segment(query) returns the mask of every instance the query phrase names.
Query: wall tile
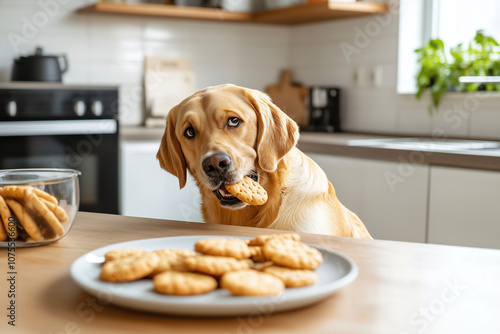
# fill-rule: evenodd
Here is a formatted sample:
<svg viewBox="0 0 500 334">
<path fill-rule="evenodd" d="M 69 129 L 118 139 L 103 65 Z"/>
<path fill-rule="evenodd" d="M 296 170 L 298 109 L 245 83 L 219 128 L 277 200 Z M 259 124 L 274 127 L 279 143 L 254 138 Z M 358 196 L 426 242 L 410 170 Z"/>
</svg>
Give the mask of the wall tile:
<svg viewBox="0 0 500 334">
<path fill-rule="evenodd" d="M 266 87 L 270 85 L 274 84 L 278 82 L 280 78 L 281 68 L 271 67 L 267 68 L 257 67 L 252 68 L 244 68 L 239 70 L 237 78 L 234 83 L 241 86 L 259 90 L 265 91 Z"/>
<path fill-rule="evenodd" d="M 32 1 L 1 1 L 0 4 L 1 19 L 0 22 L 0 32 L 10 32 L 21 33 L 21 29 L 25 24 L 22 18 L 26 18 L 28 22 L 32 23 L 33 14 L 38 11 L 36 4 Z"/>
<path fill-rule="evenodd" d="M 468 137 L 470 132 L 470 121 L 471 113 L 454 104 L 450 103 L 447 101 L 443 101 L 438 110 L 434 112 L 432 119 L 432 134 L 442 137 Z"/>
<path fill-rule="evenodd" d="M 139 39 L 142 37 L 143 25 L 143 19 L 140 17 L 111 15 L 107 15 L 91 14 L 93 15 L 85 14 L 89 16 L 89 35 L 91 39 L 96 38 L 117 37 L 121 37 L 135 39 Z"/>
<path fill-rule="evenodd" d="M 359 29 L 366 34 L 366 29 L 372 28 L 373 22 L 377 22 L 374 26 L 381 26 L 379 34 L 374 37 L 392 37 L 397 36 L 398 30 L 398 15 L 388 14 L 387 15 L 362 17 L 342 20 L 322 22 L 296 26 L 292 28 L 291 36 L 293 44 L 308 43 L 312 42 L 317 43 L 347 38 L 352 40 Z"/>
<path fill-rule="evenodd" d="M 11 58 L 1 57 L 0 58 L 0 82 L 10 81 L 12 64 L 13 64 L 13 60 Z"/>
<path fill-rule="evenodd" d="M 138 125 L 142 123 L 143 117 L 143 88 L 141 84 L 122 84 L 120 86 L 119 97 L 120 101 L 119 108 L 120 112 L 119 117 L 121 125 Z"/>
<path fill-rule="evenodd" d="M 44 53 L 52 55 L 65 54 L 67 55 L 70 65 L 74 60 L 81 61 L 85 61 L 89 58 L 89 54 L 90 50 L 87 43 L 86 38 L 82 41 L 71 37 L 72 36 L 63 36 L 57 37 L 46 35 L 42 35 L 37 40 L 37 45 L 39 45 L 44 49 Z"/>
<path fill-rule="evenodd" d="M 375 90 L 367 88 L 357 88 L 359 89 L 344 90 L 343 94 L 342 113 L 341 112 L 343 126 L 344 130 L 374 132 L 383 133 L 392 133 L 396 131 L 397 125 L 397 107 L 394 101 L 398 95 L 391 89 L 386 90 L 382 89 Z"/>
<path fill-rule="evenodd" d="M 138 62 L 113 61 L 113 62 L 88 62 L 89 76 L 89 83 L 96 84 L 139 84 L 142 82 L 143 68 L 143 62 Z"/>
<path fill-rule="evenodd" d="M 142 40 L 129 38 L 117 37 L 113 38 L 92 38 L 89 43 L 89 59 L 92 61 L 126 61 L 141 62 L 144 57 Z"/>
<path fill-rule="evenodd" d="M 6 58 L 12 59 L 17 56 L 32 53 L 36 44 L 36 40 L 39 34 L 40 28 L 33 23 L 33 15 L 37 12 L 37 8 L 33 2 L 1 1 L 0 6 L 0 56 Z"/>
<path fill-rule="evenodd" d="M 88 64 L 86 60 L 69 60 L 69 67 L 67 72 L 63 74 L 63 82 L 67 84 L 88 84 L 89 80 Z"/>
<path fill-rule="evenodd" d="M 500 139 L 500 105 L 495 108 L 485 108 L 477 110 L 471 112 L 470 136 L 475 138 Z"/>
<path fill-rule="evenodd" d="M 189 57 L 190 55 L 188 46 L 186 42 L 178 40 L 174 41 L 164 41 L 148 40 L 143 41 L 143 50 L 144 56 L 159 57 Z"/>
<path fill-rule="evenodd" d="M 199 90 L 209 86 L 219 85 L 228 83 L 232 83 L 238 85 L 240 74 L 240 69 L 227 67 L 215 68 L 199 67 L 193 66 L 195 75 L 195 81 L 196 89 Z"/>
<path fill-rule="evenodd" d="M 351 68 L 347 67 L 331 67 L 329 68 L 293 68 L 292 74 L 295 80 L 305 85 L 322 85 L 326 86 L 339 87 L 344 89 L 352 87 L 354 85 L 353 80 L 353 74 Z"/>
<path fill-rule="evenodd" d="M 403 135 L 407 134 L 414 135 L 432 135 L 432 116 L 427 111 L 427 105 L 428 101 L 424 99 L 418 100 L 412 95 L 403 95 L 398 97 L 397 132 Z"/>
</svg>

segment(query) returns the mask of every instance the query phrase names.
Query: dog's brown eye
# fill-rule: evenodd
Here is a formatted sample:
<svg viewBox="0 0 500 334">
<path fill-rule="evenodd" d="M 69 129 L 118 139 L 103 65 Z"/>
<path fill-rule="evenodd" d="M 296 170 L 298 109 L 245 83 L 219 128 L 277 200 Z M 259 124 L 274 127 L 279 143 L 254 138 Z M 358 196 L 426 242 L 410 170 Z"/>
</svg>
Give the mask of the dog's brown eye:
<svg viewBox="0 0 500 334">
<path fill-rule="evenodd" d="M 228 127 L 232 127 L 234 128 L 239 126 L 241 122 L 242 121 L 238 118 L 236 117 L 232 117 L 228 119 Z"/>
<path fill-rule="evenodd" d="M 193 127 L 189 127 L 185 130 L 184 135 L 186 138 L 190 139 L 194 138 L 195 134 L 195 131 Z"/>
</svg>

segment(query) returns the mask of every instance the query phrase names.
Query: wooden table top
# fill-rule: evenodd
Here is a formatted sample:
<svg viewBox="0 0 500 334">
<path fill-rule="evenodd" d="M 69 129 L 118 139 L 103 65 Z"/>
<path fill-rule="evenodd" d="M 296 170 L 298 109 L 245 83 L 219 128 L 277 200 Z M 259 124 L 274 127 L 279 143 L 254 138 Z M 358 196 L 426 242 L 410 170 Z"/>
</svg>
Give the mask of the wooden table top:
<svg viewBox="0 0 500 334">
<path fill-rule="evenodd" d="M 376 240 L 358 240 L 302 233 L 305 242 L 336 250 L 352 258 L 359 265 L 359 276 L 354 282 L 322 302 L 303 309 L 263 316 L 224 318 L 188 318 L 144 313 L 101 303 L 78 288 L 69 276 L 70 264 L 80 256 L 94 249 L 114 243 L 138 239 L 186 235 L 231 235 L 252 236 L 263 234 L 263 230 L 255 228 L 159 220 L 80 212 L 70 233 L 60 241 L 46 246 L 16 249 L 16 328 L 8 325 L 9 290 L 6 248 L 0 252 L 0 262 L 3 269 L 0 296 L 0 333 L 254 333 L 376 333 L 399 334 L 426 333 L 500 333 L 500 251 L 483 249 Z"/>
</svg>

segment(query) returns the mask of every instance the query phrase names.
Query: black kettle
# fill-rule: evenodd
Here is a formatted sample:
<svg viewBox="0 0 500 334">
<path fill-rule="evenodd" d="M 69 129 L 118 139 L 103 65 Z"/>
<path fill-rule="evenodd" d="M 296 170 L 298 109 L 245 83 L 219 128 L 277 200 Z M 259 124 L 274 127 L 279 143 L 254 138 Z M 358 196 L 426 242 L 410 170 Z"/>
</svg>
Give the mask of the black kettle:
<svg viewBox="0 0 500 334">
<path fill-rule="evenodd" d="M 62 82 L 62 74 L 68 70 L 68 62 L 65 54 L 57 56 L 43 55 L 43 51 L 41 47 L 37 47 L 34 55 L 24 57 L 20 57 L 14 61 L 11 78 L 12 81 L 33 81 L 56 82 Z M 63 61 L 61 66 L 59 59 Z"/>
</svg>

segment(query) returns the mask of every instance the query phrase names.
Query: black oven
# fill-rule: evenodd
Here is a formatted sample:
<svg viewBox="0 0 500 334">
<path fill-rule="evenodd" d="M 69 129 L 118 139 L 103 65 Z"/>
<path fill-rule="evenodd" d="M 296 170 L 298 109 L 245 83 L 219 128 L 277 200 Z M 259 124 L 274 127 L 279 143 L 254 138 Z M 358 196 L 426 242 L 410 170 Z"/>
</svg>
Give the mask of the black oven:
<svg viewBox="0 0 500 334">
<path fill-rule="evenodd" d="M 80 210 L 85 211 L 119 214 L 118 158 L 119 133 L 118 114 L 118 89 L 114 87 L 69 86 L 60 84 L 34 83 L 10 83 L 0 85 L 0 169 L 25 168 L 72 168 L 80 171 Z"/>
</svg>

